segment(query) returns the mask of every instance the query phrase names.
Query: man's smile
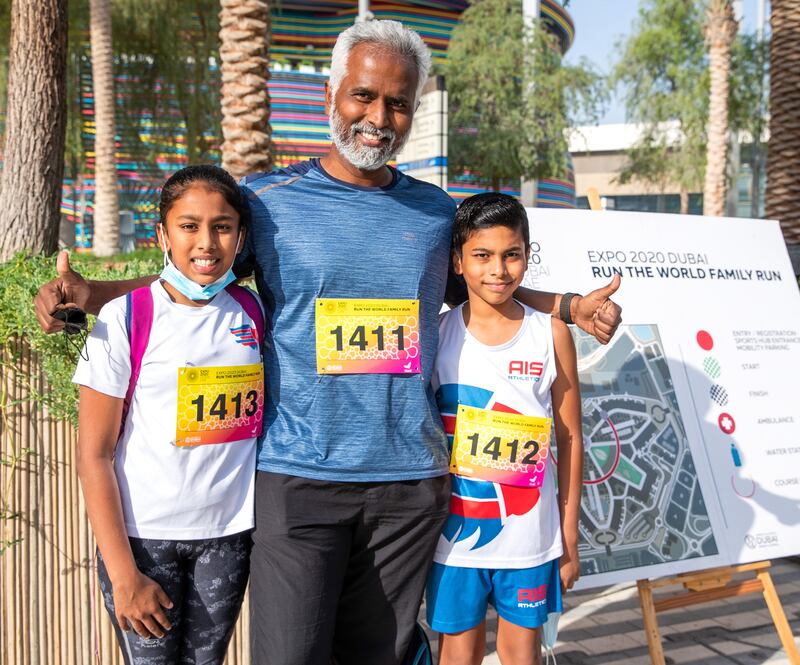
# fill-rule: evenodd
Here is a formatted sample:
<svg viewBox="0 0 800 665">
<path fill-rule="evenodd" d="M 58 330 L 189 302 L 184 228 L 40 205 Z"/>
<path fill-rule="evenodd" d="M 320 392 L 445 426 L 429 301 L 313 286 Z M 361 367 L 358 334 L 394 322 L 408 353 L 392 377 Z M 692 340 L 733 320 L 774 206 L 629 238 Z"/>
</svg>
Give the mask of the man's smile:
<svg viewBox="0 0 800 665">
<path fill-rule="evenodd" d="M 389 138 L 380 134 L 357 130 L 356 135 L 362 144 L 368 147 L 379 147 L 384 144 L 389 142 Z"/>
</svg>

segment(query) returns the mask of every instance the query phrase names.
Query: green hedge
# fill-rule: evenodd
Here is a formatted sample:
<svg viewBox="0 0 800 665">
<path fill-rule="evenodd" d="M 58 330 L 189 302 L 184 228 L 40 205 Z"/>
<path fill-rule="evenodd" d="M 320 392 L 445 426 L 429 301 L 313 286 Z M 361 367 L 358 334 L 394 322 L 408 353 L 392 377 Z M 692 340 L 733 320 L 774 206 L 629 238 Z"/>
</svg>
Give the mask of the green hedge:
<svg viewBox="0 0 800 665">
<path fill-rule="evenodd" d="M 15 347 L 7 343 L 23 336 L 32 349 L 39 354 L 48 385 L 47 393 L 36 396 L 55 417 L 68 419 L 77 424 L 77 389 L 71 382 L 78 354 L 67 344 L 63 333 L 47 335 L 41 329 L 36 318 L 33 298 L 42 284 L 56 277 L 55 256 L 31 256 L 20 254 L 7 263 L 0 265 L 0 346 Z M 71 266 L 88 279 L 126 279 L 160 272 L 162 265 L 162 254 L 157 248 L 103 259 L 74 253 L 70 256 Z M 2 363 L 15 362 L 15 358 L 4 357 Z M 90 317 L 90 326 L 95 318 Z"/>
</svg>

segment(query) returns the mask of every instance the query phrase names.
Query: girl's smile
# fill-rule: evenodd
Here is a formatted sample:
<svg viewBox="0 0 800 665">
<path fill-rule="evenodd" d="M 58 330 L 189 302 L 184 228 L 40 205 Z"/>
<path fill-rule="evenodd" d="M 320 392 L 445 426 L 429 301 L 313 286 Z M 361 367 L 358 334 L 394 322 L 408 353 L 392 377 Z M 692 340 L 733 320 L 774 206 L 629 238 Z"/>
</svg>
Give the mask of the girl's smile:
<svg viewBox="0 0 800 665">
<path fill-rule="evenodd" d="M 188 187 L 173 204 L 167 213 L 165 225 L 159 225 L 158 230 L 162 248 L 168 251 L 171 262 L 183 276 L 202 286 L 208 285 L 225 276 L 232 265 L 243 244 L 244 234 L 237 211 L 228 203 L 222 194 L 204 186 L 201 181 Z M 167 290 L 176 302 L 197 305 L 204 301 L 191 301 L 166 283 Z"/>
</svg>

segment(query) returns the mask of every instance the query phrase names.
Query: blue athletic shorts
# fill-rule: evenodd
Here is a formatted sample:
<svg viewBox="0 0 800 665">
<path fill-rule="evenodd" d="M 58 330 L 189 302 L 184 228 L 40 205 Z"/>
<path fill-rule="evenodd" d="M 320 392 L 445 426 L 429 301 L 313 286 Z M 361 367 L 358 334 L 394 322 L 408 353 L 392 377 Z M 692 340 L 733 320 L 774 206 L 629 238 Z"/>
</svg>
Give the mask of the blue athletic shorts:
<svg viewBox="0 0 800 665">
<path fill-rule="evenodd" d="M 516 625 L 533 628 L 543 625 L 550 613 L 562 611 L 562 600 L 558 558 L 535 567 L 522 569 L 497 569 L 457 567 L 434 563 L 428 579 L 426 600 L 427 620 L 433 631 L 450 634 L 461 632 L 477 626 L 485 617 L 488 603 L 492 603 L 500 617 Z"/>
</svg>

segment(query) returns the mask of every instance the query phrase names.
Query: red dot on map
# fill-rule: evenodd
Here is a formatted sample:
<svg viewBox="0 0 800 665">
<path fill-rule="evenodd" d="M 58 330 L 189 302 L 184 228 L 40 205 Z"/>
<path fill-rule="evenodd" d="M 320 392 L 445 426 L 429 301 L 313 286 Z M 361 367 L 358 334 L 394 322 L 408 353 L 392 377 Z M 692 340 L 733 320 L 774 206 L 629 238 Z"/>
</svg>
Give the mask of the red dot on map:
<svg viewBox="0 0 800 665">
<path fill-rule="evenodd" d="M 730 414 L 724 412 L 719 415 L 718 420 L 718 424 L 720 428 L 724 433 L 729 435 L 734 433 L 736 426 L 735 422 L 733 418 Z"/>
<path fill-rule="evenodd" d="M 704 350 L 709 351 L 712 349 L 714 344 L 712 336 L 708 332 L 704 330 L 699 330 L 696 336 L 696 339 L 699 346 Z"/>
</svg>

